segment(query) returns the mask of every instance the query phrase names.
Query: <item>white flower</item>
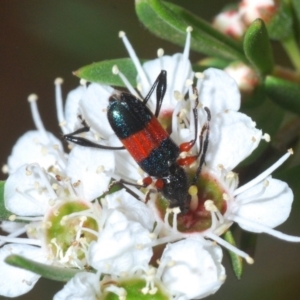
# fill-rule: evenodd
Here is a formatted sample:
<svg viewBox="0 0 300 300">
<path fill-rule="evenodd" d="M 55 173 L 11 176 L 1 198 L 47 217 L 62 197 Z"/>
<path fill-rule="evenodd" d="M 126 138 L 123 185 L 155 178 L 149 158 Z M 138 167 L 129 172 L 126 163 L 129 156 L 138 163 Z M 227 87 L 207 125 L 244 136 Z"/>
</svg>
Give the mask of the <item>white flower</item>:
<svg viewBox="0 0 300 300">
<path fill-rule="evenodd" d="M 276 12 L 278 7 L 277 6 L 276 1 L 270 0 L 242 0 L 239 6 L 239 10 L 246 24 L 251 24 L 254 20 L 258 18 L 263 19 L 267 24 Z"/>
<path fill-rule="evenodd" d="M 75 211 L 78 215 L 81 210 L 96 210 L 95 204 L 91 206 L 90 202 L 104 193 L 108 188 L 111 178 L 107 173 L 112 173 L 115 165 L 114 153 L 105 151 L 105 156 L 101 155 L 101 150 L 90 149 L 77 146 L 72 149 L 69 155 L 64 152 L 60 141 L 51 134 L 45 130 L 37 108 L 37 95 L 30 95 L 29 100 L 32 114 L 37 130 L 25 133 L 17 142 L 8 161 L 8 170 L 10 174 L 5 184 L 4 197 L 6 209 L 13 214 L 10 218 L 11 221 L 20 220 L 29 222 L 29 224 L 22 223 L 9 232 L 8 236 L 0 236 L 0 245 L 9 242 L 15 242 L 18 250 L 22 255 L 31 257 L 32 249 L 37 249 L 42 254 L 49 259 L 48 263 L 61 265 L 67 267 L 74 266 L 82 269 L 86 263 L 85 257 L 86 249 L 93 238 L 87 232 L 82 239 L 81 232 L 86 228 L 97 230 L 97 222 L 93 222 L 89 216 L 74 216 Z M 56 88 L 56 102 L 58 121 L 64 132 L 68 133 L 76 128 L 78 122 L 79 104 L 83 96 L 84 87 L 80 87 L 70 93 L 67 100 L 66 111 L 63 110 L 60 86 L 63 80 L 57 78 L 55 82 Z M 66 214 L 73 212 L 71 223 L 73 227 L 67 231 L 60 231 L 60 235 L 56 238 L 58 227 L 62 228 L 69 226 L 66 217 L 58 213 L 67 206 L 69 207 Z M 27 276 L 32 284 L 28 285 L 27 291 L 31 289 L 39 277 L 36 275 L 35 280 L 30 280 L 29 272 L 24 272 L 24 283 Z M 15 268 L 7 265 L 5 269 L 7 276 L 13 276 Z M 6 246 L 0 249 L 2 263 L 7 253 Z M 27 232 L 28 238 L 18 238 L 18 236 Z M 33 260 L 38 261 L 38 257 L 32 256 Z M 5 293 L 0 286 L 0 294 Z M 4 275 L 1 268 L 0 276 Z M 29 245 L 40 246 L 38 248 Z M 56 230 L 52 230 L 53 225 Z"/>
<path fill-rule="evenodd" d="M 235 10 L 227 10 L 229 11 L 222 12 L 215 17 L 212 24 L 214 28 L 223 33 L 236 39 L 241 39 L 244 34 L 246 30 L 246 27 L 244 23 L 243 24 L 242 16 L 239 11 Z"/>
<path fill-rule="evenodd" d="M 233 78 L 236 82 L 241 92 L 249 93 L 253 91 L 254 88 L 258 85 L 259 81 L 258 77 L 254 71 L 243 63 L 234 63 L 225 68 L 224 71 Z"/>
<path fill-rule="evenodd" d="M 194 239 L 189 238 L 172 244 L 167 245 L 160 260 L 160 266 L 157 272 L 160 272 L 161 266 L 165 266 L 162 275 L 162 281 L 167 287 L 173 295 L 181 296 L 176 299 L 201 299 L 214 293 L 218 290 L 223 283 L 226 277 L 224 268 L 221 264 L 222 256 L 223 256 L 221 248 L 211 242 L 199 239 Z"/>
<path fill-rule="evenodd" d="M 78 273 L 65 285 L 63 289 L 56 294 L 53 299 L 56 300 L 79 300 L 83 299 L 88 300 L 94 300 L 99 298 L 101 294 L 100 287 L 99 276 L 95 274 L 86 272 Z"/>
<path fill-rule="evenodd" d="M 199 186 L 200 190 L 196 194 L 192 194 L 192 199 L 189 212 L 185 215 L 180 215 L 174 210 L 172 230 L 170 232 L 168 221 L 170 210 L 162 218 L 162 211 L 154 210 L 158 226 L 155 231 L 159 237 L 157 243 L 174 241 L 179 238 L 180 234 L 177 230 L 177 225 L 188 236 L 201 235 L 212 239 L 245 258 L 248 262 L 252 262 L 251 258 L 245 253 L 233 247 L 219 237 L 231 226 L 234 221 L 247 230 L 258 232 L 266 232 L 287 240 L 300 241 L 298 237 L 292 237 L 279 233 L 272 228 L 282 223 L 288 217 L 293 197 L 292 192 L 286 184 L 279 180 L 274 181 L 269 176 L 290 154 L 286 154 L 283 158 L 252 181 L 242 187 L 238 188 L 238 176 L 231 171 L 255 150 L 262 139 L 267 141 L 271 140 L 269 135 L 256 128 L 256 123 L 243 113 L 238 112 L 240 105 L 240 92 L 234 80 L 221 70 L 209 69 L 201 73 L 196 73 L 197 82 L 196 86 L 197 96 L 192 86 L 192 81 L 187 80 L 186 85 L 188 93 L 187 100 L 173 95 L 171 111 L 173 111 L 170 137 L 179 145 L 195 138 L 194 109 L 198 97 L 199 103 L 197 110 L 198 116 L 198 135 L 204 127 L 202 135 L 202 142 L 208 137 L 208 147 L 204 158 L 205 162 L 199 179 L 195 180 L 194 184 Z M 147 81 L 142 79 L 146 76 L 130 44 L 122 32 L 121 35 L 139 74 L 138 78 L 142 84 L 138 89 L 145 91 L 143 84 L 147 87 Z M 201 148 L 200 143 L 196 142 L 192 150 L 182 156 L 182 160 L 191 155 L 199 154 Z M 195 173 L 195 163 L 190 170 L 186 169 L 191 175 Z M 211 227 L 206 227 L 201 223 L 211 220 Z M 196 165 L 199 165 L 202 156 L 200 152 Z M 159 64 L 163 65 L 165 57 L 161 56 Z M 209 112 L 203 108 L 209 108 Z M 170 60 L 167 56 L 166 61 Z"/>
<path fill-rule="evenodd" d="M 131 201 L 137 201 L 124 190 L 123 190 L 120 192 L 114 193 L 106 198 L 109 204 L 106 214 L 108 215 L 104 224 L 104 228 L 100 231 L 96 242 L 92 242 L 89 248 L 88 260 L 90 265 L 103 273 L 117 275 L 127 274 L 131 272 L 135 266 L 147 267 L 152 255 L 152 251 L 150 234 L 149 230 L 141 225 L 143 215 L 137 211 L 133 213 L 131 212 L 132 206 L 127 206 L 126 199 L 133 198 Z M 146 216 L 151 213 L 146 208 L 145 204 L 137 203 L 137 205 L 144 206 L 143 210 Z M 119 199 L 126 200 L 121 205 L 116 204 Z M 154 220 L 146 226 L 153 229 Z M 152 217 L 148 216 L 148 221 Z"/>
</svg>

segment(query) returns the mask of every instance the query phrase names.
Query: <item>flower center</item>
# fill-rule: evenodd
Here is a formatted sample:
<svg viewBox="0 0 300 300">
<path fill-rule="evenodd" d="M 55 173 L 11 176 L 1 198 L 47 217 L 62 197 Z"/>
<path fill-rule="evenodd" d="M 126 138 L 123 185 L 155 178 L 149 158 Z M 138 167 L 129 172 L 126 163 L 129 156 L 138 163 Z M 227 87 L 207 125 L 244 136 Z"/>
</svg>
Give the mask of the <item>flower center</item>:
<svg viewBox="0 0 300 300">
<path fill-rule="evenodd" d="M 52 224 L 46 230 L 46 241 L 48 246 L 50 244 L 53 252 L 57 257 L 61 258 L 65 256 L 67 252 L 75 252 L 78 259 L 83 259 L 86 246 L 92 241 L 98 238 L 92 233 L 98 231 L 98 226 L 96 221 L 89 217 L 85 216 L 84 211 L 90 208 L 86 203 L 75 201 L 71 201 L 61 205 L 58 207 L 52 210 L 47 219 L 47 224 Z"/>
<path fill-rule="evenodd" d="M 209 228 L 210 228 L 212 224 L 211 211 L 206 208 L 205 202 L 209 199 L 212 203 L 221 214 L 225 213 L 227 206 L 227 204 L 223 196 L 226 192 L 223 186 L 219 182 L 216 178 L 214 178 L 211 174 L 203 172 L 199 177 L 196 183 L 196 187 L 198 191 L 196 195 L 192 197 L 190 208 L 188 212 L 184 214 L 179 214 L 177 218 L 177 227 L 178 231 L 185 233 L 200 232 L 204 231 Z M 158 200 L 158 205 L 160 212 L 164 215 L 169 204 L 167 200 L 161 197 Z M 173 226 L 173 217 L 169 215 L 169 224 Z M 194 173 L 189 175 L 193 178 Z"/>
</svg>

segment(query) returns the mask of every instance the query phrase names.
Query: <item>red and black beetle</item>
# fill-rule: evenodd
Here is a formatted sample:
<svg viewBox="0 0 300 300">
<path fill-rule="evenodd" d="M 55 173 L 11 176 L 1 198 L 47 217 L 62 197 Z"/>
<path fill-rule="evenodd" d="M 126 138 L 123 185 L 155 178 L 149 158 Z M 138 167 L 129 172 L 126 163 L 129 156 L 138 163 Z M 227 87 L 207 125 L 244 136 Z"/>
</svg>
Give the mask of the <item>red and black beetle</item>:
<svg viewBox="0 0 300 300">
<path fill-rule="evenodd" d="M 142 102 L 132 94 L 124 92 L 119 92 L 110 96 L 107 112 L 108 120 L 113 130 L 124 146 L 124 147 L 108 147 L 94 143 L 84 138 L 76 136 L 79 133 L 88 131 L 89 127 L 87 125 L 72 133 L 65 135 L 63 139 L 83 146 L 104 149 L 111 149 L 118 150 L 126 148 L 130 154 L 138 164 L 148 175 L 157 179 L 155 186 L 170 203 L 170 207 L 180 207 L 182 214 L 188 211 L 191 198 L 188 191 L 191 184 L 185 171 L 182 165 L 186 165 L 194 161 L 202 154 L 199 166 L 195 176 L 198 177 L 203 164 L 208 142 L 208 124 L 202 130 L 200 136 L 200 151 L 198 155 L 184 159 L 178 159 L 180 152 L 190 150 L 195 143 L 197 138 L 197 128 L 195 131 L 195 139 L 187 143 L 182 144 L 180 147 L 173 141 L 157 119 L 166 90 L 167 86 L 166 71 L 162 70 L 145 98 Z M 151 96 L 156 87 L 156 108 L 154 115 L 146 105 Z M 197 109 L 195 106 L 194 110 L 195 124 L 197 124 Z M 203 134 L 206 129 L 207 133 L 203 142 Z M 208 122 L 210 118 L 209 110 L 207 108 Z M 150 183 L 145 180 L 145 186 Z"/>
</svg>

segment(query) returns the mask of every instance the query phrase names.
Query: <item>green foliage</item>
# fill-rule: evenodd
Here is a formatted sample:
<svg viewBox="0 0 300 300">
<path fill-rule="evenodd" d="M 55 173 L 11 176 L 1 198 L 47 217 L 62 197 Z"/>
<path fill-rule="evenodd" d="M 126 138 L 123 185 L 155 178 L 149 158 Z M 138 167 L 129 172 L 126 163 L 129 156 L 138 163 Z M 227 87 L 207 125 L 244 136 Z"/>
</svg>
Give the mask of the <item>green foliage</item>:
<svg viewBox="0 0 300 300">
<path fill-rule="evenodd" d="M 51 266 L 40 263 L 34 261 L 18 255 L 9 255 L 5 260 L 5 262 L 13 266 L 21 268 L 26 270 L 31 271 L 44 277 L 53 280 L 66 282 L 76 275 L 76 273 L 81 272 L 82 272 L 82 270 L 67 268 L 61 268 L 53 266 Z"/>
<path fill-rule="evenodd" d="M 273 54 L 271 48 L 270 42 L 268 36 L 267 30 L 264 23 L 262 19 L 256 19 L 250 26 L 247 31 L 244 38 L 244 49 L 246 56 L 258 73 L 264 75 L 269 74 L 272 72 L 274 65 L 273 58 Z"/>
<path fill-rule="evenodd" d="M 154 34 L 164 39 L 180 45 L 184 45 L 186 38 L 186 28 L 191 25 L 193 28 L 191 43 L 191 48 L 198 52 L 228 60 L 238 60 L 246 62 L 247 61 L 240 45 L 228 37 L 220 33 L 203 20 L 185 9 L 170 3 L 157 0 L 136 0 L 136 12 L 141 22 Z"/>
<path fill-rule="evenodd" d="M 300 114 L 300 85 L 289 81 L 272 76 L 267 76 L 264 85 L 266 93 L 270 98 L 284 109 L 289 110 L 295 113 Z"/>
<path fill-rule="evenodd" d="M 112 68 L 116 65 L 120 71 L 124 74 L 131 84 L 134 86 L 136 85 L 137 72 L 131 59 L 127 58 L 122 59 L 107 60 L 95 63 L 85 66 L 74 72 L 74 76 L 75 75 L 90 82 L 95 82 L 103 84 L 121 87 L 125 87 L 123 82 L 118 75 L 112 74 Z"/>
<path fill-rule="evenodd" d="M 5 181 L 0 181 L 0 221 L 3 220 L 8 220 L 9 216 L 13 214 L 7 210 L 5 206 L 4 197 L 4 193 Z"/>
<path fill-rule="evenodd" d="M 233 270 L 235 274 L 238 279 L 241 279 L 243 271 L 243 259 L 235 253 L 230 251 L 228 251 L 231 259 Z M 229 243 L 234 246 L 236 246 L 236 243 L 231 231 L 229 229 L 224 235 L 224 239 Z"/>
</svg>

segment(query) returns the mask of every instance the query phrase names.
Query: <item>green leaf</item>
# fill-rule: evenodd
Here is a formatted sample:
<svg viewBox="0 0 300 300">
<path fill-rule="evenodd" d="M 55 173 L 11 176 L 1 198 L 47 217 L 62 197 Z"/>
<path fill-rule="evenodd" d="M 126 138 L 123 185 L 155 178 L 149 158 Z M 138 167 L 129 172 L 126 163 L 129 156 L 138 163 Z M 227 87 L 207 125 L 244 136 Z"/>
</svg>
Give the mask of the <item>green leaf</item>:
<svg viewBox="0 0 300 300">
<path fill-rule="evenodd" d="M 272 100 L 283 108 L 291 111 L 295 113 L 300 114 L 300 85 L 289 81 L 272 76 L 267 76 L 264 83 L 266 93 Z"/>
<path fill-rule="evenodd" d="M 228 251 L 231 258 L 231 259 L 233 270 L 235 274 L 238 279 L 242 279 L 241 278 L 243 271 L 243 259 L 235 253 L 231 251 Z M 229 229 L 224 235 L 224 239 L 229 243 L 234 246 L 236 246 L 236 244 L 233 236 L 231 231 Z"/>
<path fill-rule="evenodd" d="M 125 87 L 123 82 L 118 75 L 112 74 L 112 69 L 115 64 L 118 68 L 126 77 L 133 86 L 136 86 L 137 71 L 131 59 L 128 58 L 119 59 L 109 60 L 98 62 L 82 67 L 78 70 L 72 73 L 81 78 L 91 82 L 95 82 L 103 84 L 121 87 Z"/>
<path fill-rule="evenodd" d="M 5 181 L 0 181 L 0 221 L 7 220 L 8 220 L 9 216 L 13 215 L 12 214 L 11 212 L 6 209 L 4 202 L 4 191 Z"/>
<path fill-rule="evenodd" d="M 291 1 L 292 5 L 292 11 L 293 11 L 296 18 L 295 23 L 296 28 L 297 26 L 298 37 L 299 39 L 300 29 L 300 0 L 293 0 Z"/>
<path fill-rule="evenodd" d="M 189 25 L 193 27 L 191 42 L 191 48 L 196 51 L 209 55 L 229 60 L 238 60 L 247 62 L 240 45 L 233 40 L 217 31 L 209 24 L 195 15 L 180 7 L 170 3 L 157 0 L 136 0 L 136 12 L 141 22 L 154 34 L 164 39 L 179 45 L 184 45 L 186 38 L 186 29 Z"/>
<path fill-rule="evenodd" d="M 267 30 L 264 23 L 262 19 L 256 19 L 250 26 L 246 32 L 244 39 L 244 49 L 246 56 L 253 66 L 258 72 L 259 74 L 264 75 L 271 73 L 274 67 L 273 56 Z"/>
<path fill-rule="evenodd" d="M 51 266 L 36 262 L 18 255 L 9 255 L 4 261 L 10 265 L 21 268 L 26 270 L 31 271 L 42 276 L 42 277 L 57 281 L 61 281 L 66 282 L 76 275 L 77 273 L 82 272 L 82 270 L 67 268 L 62 268 Z"/>
<path fill-rule="evenodd" d="M 293 35 L 293 19 L 292 12 L 290 6 L 289 1 L 277 1 L 279 2 L 279 6 L 277 10 L 270 20 L 267 24 L 267 27 L 270 38 L 276 40 L 283 40 Z"/>
</svg>

